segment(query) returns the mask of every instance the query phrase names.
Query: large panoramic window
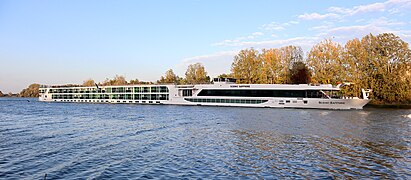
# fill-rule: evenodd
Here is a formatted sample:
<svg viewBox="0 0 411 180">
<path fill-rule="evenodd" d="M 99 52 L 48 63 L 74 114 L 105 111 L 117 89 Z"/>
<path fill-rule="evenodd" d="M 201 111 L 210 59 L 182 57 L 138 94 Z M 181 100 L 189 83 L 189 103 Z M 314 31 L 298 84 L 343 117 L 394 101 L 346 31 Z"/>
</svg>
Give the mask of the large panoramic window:
<svg viewBox="0 0 411 180">
<path fill-rule="evenodd" d="M 224 90 L 214 89 L 210 90 L 206 89 L 204 89 L 197 95 L 200 96 L 225 96 L 246 97 L 305 97 L 306 95 L 306 91 L 304 90 L 251 90 L 253 89 L 247 90 Z"/>
<path fill-rule="evenodd" d="M 193 98 L 186 98 L 184 99 L 191 102 L 208 103 L 227 103 L 244 104 L 258 104 L 267 102 L 269 100 L 259 100 L 241 99 L 211 99 Z"/>
</svg>

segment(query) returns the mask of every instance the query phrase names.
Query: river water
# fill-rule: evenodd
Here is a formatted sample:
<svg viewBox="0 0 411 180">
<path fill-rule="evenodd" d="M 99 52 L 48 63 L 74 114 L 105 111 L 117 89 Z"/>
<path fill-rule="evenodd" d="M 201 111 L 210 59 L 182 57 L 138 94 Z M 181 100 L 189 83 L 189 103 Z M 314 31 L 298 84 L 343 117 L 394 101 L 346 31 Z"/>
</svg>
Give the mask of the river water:
<svg viewBox="0 0 411 180">
<path fill-rule="evenodd" d="M 363 110 L 352 110 L 346 111 L 328 110 L 280 109 L 157 105 L 54 103 L 39 102 L 35 99 L 0 98 L 0 179 L 45 179 L 84 179 L 98 179 L 193 178 L 216 179 L 239 178 L 245 179 L 348 178 L 380 178 L 407 179 L 411 178 L 411 110 L 367 108 Z"/>
</svg>

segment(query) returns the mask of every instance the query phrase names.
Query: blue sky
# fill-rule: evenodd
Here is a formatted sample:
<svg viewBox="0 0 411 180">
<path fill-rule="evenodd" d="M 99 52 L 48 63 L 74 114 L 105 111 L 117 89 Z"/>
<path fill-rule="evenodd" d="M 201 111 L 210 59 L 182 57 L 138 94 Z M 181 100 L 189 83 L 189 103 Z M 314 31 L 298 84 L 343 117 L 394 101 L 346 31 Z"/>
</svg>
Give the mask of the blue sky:
<svg viewBox="0 0 411 180">
<path fill-rule="evenodd" d="M 0 89 L 3 93 L 18 92 L 32 83 L 53 84 L 81 83 L 85 80 L 91 78 L 99 82 L 117 75 L 124 75 L 128 80 L 137 78 L 146 81 L 155 81 L 169 69 L 173 69 L 177 75 L 183 76 L 187 66 L 191 63 L 199 62 L 205 65 L 209 75 L 213 77 L 222 73 L 229 73 L 233 57 L 240 49 L 253 47 L 257 49 L 268 48 L 276 48 L 288 45 L 301 46 L 306 53 L 312 46 L 327 37 L 344 44 L 348 39 L 359 38 L 369 33 L 393 32 L 407 42 L 411 41 L 411 0 L 349 1 L 332 0 L 302 1 L 297 0 L 279 1 L 262 0 L 256 1 L 227 0 L 145 1 L 82 1 L 78 0 L 68 1 L 57 0 L 53 1 L 27 1 L 1 0 L 0 5 Z"/>
</svg>

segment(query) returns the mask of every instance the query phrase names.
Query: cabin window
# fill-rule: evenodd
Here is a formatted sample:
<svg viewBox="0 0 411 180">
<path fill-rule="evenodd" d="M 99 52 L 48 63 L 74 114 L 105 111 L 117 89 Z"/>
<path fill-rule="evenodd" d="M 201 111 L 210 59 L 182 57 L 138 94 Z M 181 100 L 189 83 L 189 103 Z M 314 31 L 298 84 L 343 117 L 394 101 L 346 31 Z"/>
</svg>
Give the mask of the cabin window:
<svg viewBox="0 0 411 180">
<path fill-rule="evenodd" d="M 168 88 L 165 86 L 160 86 L 160 92 L 165 93 L 165 92 L 169 92 Z"/>
<path fill-rule="evenodd" d="M 143 92 L 145 93 L 149 93 L 150 91 L 150 87 L 143 87 Z"/>
<path fill-rule="evenodd" d="M 154 92 L 158 92 L 158 88 L 156 87 L 151 87 L 151 92 L 153 93 Z"/>
<path fill-rule="evenodd" d="M 192 90 L 190 89 L 183 89 L 182 91 L 182 95 L 185 96 L 192 96 Z"/>
<path fill-rule="evenodd" d="M 144 100 L 149 100 L 149 95 L 143 95 L 145 94 L 141 95 L 141 99 Z"/>
</svg>

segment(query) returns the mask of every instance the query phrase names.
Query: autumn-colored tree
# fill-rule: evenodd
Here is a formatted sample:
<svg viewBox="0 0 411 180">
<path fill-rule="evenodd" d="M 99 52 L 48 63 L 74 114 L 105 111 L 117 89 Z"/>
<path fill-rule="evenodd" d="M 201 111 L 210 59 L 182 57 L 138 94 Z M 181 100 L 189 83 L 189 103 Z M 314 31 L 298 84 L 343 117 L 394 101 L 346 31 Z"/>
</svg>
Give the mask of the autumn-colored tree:
<svg viewBox="0 0 411 180">
<path fill-rule="evenodd" d="M 260 74 L 259 83 L 268 84 L 281 84 L 290 83 L 290 68 L 294 62 L 303 62 L 303 52 L 301 47 L 295 46 L 286 46 L 278 49 L 263 49 L 261 54 L 259 56 L 260 61 L 261 65 L 261 69 L 259 70 Z"/>
<path fill-rule="evenodd" d="M 296 61 L 295 63 L 294 61 L 290 70 L 290 83 L 293 84 L 306 84 L 310 83 L 311 78 L 311 74 L 308 68 L 304 62 L 300 61 Z"/>
<path fill-rule="evenodd" d="M 368 52 L 363 44 L 361 40 L 357 39 L 349 40 L 345 45 L 345 49 L 343 61 L 344 67 L 345 81 L 353 84 L 349 87 L 347 87 L 349 91 L 346 91 L 345 95 L 350 96 L 361 97 L 361 88 L 371 88 L 367 81 L 371 81 L 371 80 L 366 70 L 369 65 L 369 56 Z"/>
<path fill-rule="evenodd" d="M 127 83 L 127 82 L 124 76 L 118 75 L 117 75 L 112 79 L 108 79 L 108 78 L 101 84 L 107 86 L 112 85 L 116 86 L 117 85 L 126 85 Z"/>
<path fill-rule="evenodd" d="M 263 49 L 261 55 L 260 53 L 259 58 L 261 62 L 261 68 L 259 76 L 260 83 L 265 84 L 278 84 L 282 82 L 282 77 L 280 77 L 281 72 L 283 69 L 283 67 L 281 63 L 281 51 L 278 49 Z"/>
<path fill-rule="evenodd" d="M 313 47 L 310 51 L 308 55 L 308 60 L 307 58 L 308 65 L 312 72 L 312 81 L 317 83 L 326 84 L 335 84 L 344 80 L 344 70 L 342 62 L 344 51 L 343 47 L 339 44 L 329 39 L 326 39 Z"/>
<path fill-rule="evenodd" d="M 232 78 L 235 77 L 231 74 L 226 74 L 224 73 L 219 75 L 218 74 L 217 78 Z"/>
<path fill-rule="evenodd" d="M 178 80 L 179 79 L 177 75 L 175 75 L 172 69 L 168 69 L 170 70 L 167 70 L 164 77 L 162 75 L 159 81 L 157 82 L 160 83 L 172 83 L 177 84 L 179 83 Z"/>
<path fill-rule="evenodd" d="M 29 86 L 29 87 L 24 89 L 19 93 L 19 97 L 38 97 L 39 95 L 39 89 L 40 85 L 38 84 L 32 84 L 30 85 Z M 9 95 L 10 97 L 10 92 Z"/>
<path fill-rule="evenodd" d="M 185 82 L 188 84 L 201 84 L 208 83 L 210 82 L 210 78 L 208 77 L 204 67 L 201 63 L 197 63 L 193 64 L 190 64 L 185 74 Z"/>
<path fill-rule="evenodd" d="M 83 86 L 88 87 L 95 86 L 95 81 L 91 79 L 87 79 L 89 80 L 85 80 L 83 83 Z"/>
<path fill-rule="evenodd" d="M 234 62 L 232 64 L 231 69 L 232 73 L 239 83 L 248 83 L 250 84 L 259 82 L 259 72 L 261 65 L 260 60 L 258 57 L 258 51 L 252 48 L 250 49 L 241 50 L 234 58 Z"/>
<path fill-rule="evenodd" d="M 361 42 L 363 47 L 367 52 L 368 56 L 364 65 L 364 73 L 367 77 L 362 84 L 364 84 L 373 89 L 373 97 L 374 99 L 386 102 L 390 102 L 411 101 L 411 77 L 407 73 L 407 72 L 411 66 L 411 51 L 408 44 L 392 33 L 384 33 L 376 36 L 368 35 L 362 38 Z"/>
</svg>

